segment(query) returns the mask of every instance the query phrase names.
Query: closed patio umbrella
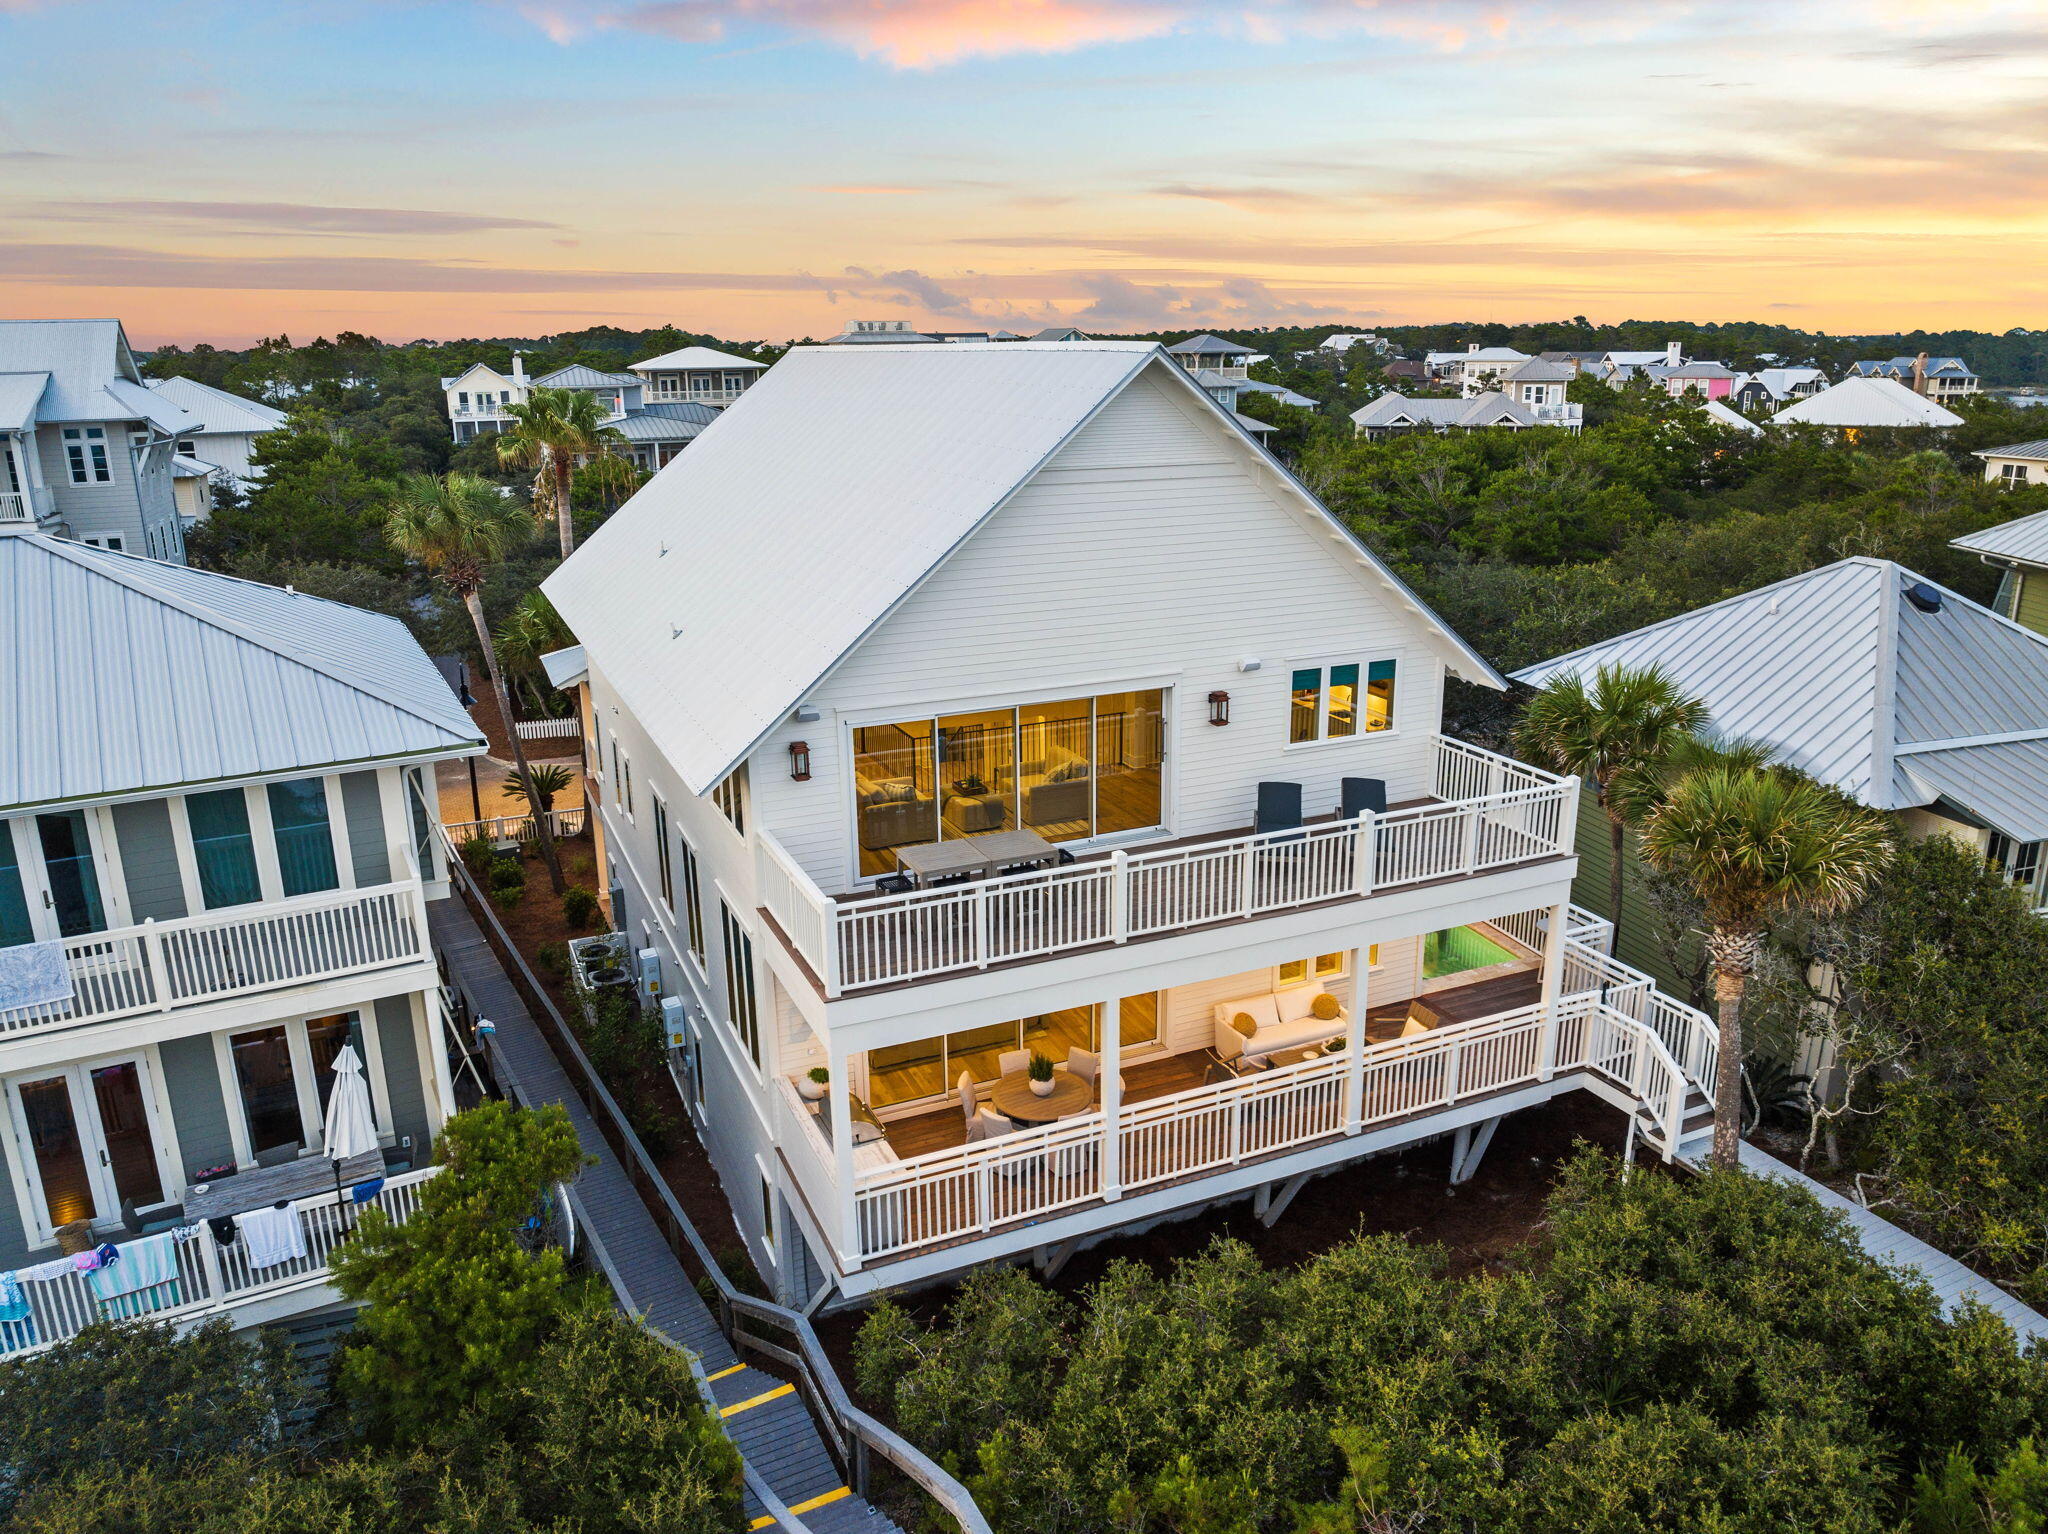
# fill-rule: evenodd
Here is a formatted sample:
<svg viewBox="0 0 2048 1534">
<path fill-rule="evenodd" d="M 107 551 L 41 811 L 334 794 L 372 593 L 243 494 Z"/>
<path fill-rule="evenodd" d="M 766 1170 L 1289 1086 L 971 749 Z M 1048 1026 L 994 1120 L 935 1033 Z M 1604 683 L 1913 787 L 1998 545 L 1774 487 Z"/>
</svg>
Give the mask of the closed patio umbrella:
<svg viewBox="0 0 2048 1534">
<path fill-rule="evenodd" d="M 341 1194 L 341 1166 L 347 1160 L 377 1147 L 377 1139 L 368 1086 L 358 1057 L 352 1045 L 343 1044 L 331 1067 L 335 1077 L 326 1109 L 323 1151 L 334 1167 L 337 1197 Z"/>
</svg>

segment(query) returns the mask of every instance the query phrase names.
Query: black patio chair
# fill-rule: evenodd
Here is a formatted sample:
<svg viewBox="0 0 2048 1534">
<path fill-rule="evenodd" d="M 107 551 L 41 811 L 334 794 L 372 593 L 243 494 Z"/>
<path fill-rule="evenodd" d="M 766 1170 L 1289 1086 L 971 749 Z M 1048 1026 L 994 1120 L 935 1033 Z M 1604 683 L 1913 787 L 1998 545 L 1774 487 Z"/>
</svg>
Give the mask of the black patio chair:
<svg viewBox="0 0 2048 1534">
<path fill-rule="evenodd" d="M 1385 814 L 1388 807 L 1386 781 L 1374 778 L 1346 777 L 1340 781 L 1341 800 L 1339 812 L 1343 818 L 1353 819 L 1368 809 L 1375 814 Z"/>
<path fill-rule="evenodd" d="M 1303 787 L 1297 782 L 1259 782 L 1257 786 L 1257 797 L 1253 831 L 1258 833 L 1299 828 L 1303 823 L 1302 805 Z"/>
</svg>

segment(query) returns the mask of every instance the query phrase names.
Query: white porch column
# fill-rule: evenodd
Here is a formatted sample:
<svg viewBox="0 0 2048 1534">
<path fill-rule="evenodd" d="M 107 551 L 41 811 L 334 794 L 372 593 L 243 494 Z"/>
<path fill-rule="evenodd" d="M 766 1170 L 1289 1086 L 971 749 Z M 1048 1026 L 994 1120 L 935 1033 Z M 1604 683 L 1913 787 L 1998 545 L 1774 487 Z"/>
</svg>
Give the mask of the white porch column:
<svg viewBox="0 0 2048 1534">
<path fill-rule="evenodd" d="M 850 1105 L 851 1087 L 849 1057 L 842 1040 L 827 1031 L 829 1083 L 828 1096 L 837 1205 L 836 1218 L 841 1265 L 848 1272 L 860 1266 Z"/>
<path fill-rule="evenodd" d="M 1362 1131 L 1362 1104 L 1365 1065 L 1366 1015 L 1370 1004 L 1369 991 L 1370 945 L 1361 945 L 1351 951 L 1351 969 L 1353 977 L 1353 994 L 1347 1032 L 1347 1046 L 1343 1109 L 1344 1133 L 1355 1136 Z"/>
<path fill-rule="evenodd" d="M 1557 1059 L 1558 1001 L 1562 992 L 1565 933 L 1569 905 L 1560 903 L 1548 908 L 1544 920 L 1544 944 L 1541 973 L 1540 1000 L 1544 1018 L 1539 1065 L 1539 1080 L 1548 1081 L 1554 1075 Z"/>
<path fill-rule="evenodd" d="M 1105 1202 L 1121 1198 L 1120 1166 L 1121 1052 L 1120 997 L 1111 997 L 1101 1002 L 1101 1051 L 1099 1065 L 1102 1122 L 1101 1161 L 1101 1190 Z"/>
</svg>

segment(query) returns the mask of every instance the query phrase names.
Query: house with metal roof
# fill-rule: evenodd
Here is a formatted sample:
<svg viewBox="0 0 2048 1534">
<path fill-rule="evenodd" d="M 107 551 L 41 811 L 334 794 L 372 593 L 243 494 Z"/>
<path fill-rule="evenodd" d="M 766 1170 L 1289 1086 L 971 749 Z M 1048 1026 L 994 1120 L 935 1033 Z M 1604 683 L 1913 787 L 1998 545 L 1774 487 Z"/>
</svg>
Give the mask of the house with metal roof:
<svg viewBox="0 0 2048 1534">
<path fill-rule="evenodd" d="M 1980 392 L 1981 380 L 1960 357 L 1937 357 L 1922 354 L 1853 362 L 1850 376 L 1899 381 L 1913 391 L 1937 402 L 1949 401 Z"/>
<path fill-rule="evenodd" d="M 1674 397 L 1692 396 L 1707 400 L 1727 399 L 1733 389 L 1737 375 L 1722 362 L 1696 359 L 1673 366 L 1652 366 L 1644 370 L 1663 391 Z"/>
<path fill-rule="evenodd" d="M 1946 428 L 1961 424 L 1963 418 L 1893 378 L 1854 374 L 1770 416 L 1769 424 L 1779 426 L 1803 424 L 1834 428 L 1852 439 L 1858 430 L 1880 428 Z"/>
<path fill-rule="evenodd" d="M 1851 558 L 1537 664 L 1514 675 L 1534 687 L 1566 674 L 1590 677 L 1599 666 L 1660 667 L 1682 688 L 1706 703 L 1717 736 L 1762 741 L 1785 763 L 1875 809 L 1894 812 L 1911 835 L 1947 834 L 1975 847 L 2029 890 L 2037 907 L 2048 907 L 2048 638 L 1887 560 Z"/>
<path fill-rule="evenodd" d="M 1994 607 L 2002 615 L 2035 632 L 2048 634 L 2048 511 L 2038 512 L 1952 540 L 1951 546 L 1973 554 L 2002 573 Z M 2048 443 L 2019 445 L 2048 448 Z"/>
<path fill-rule="evenodd" d="M 1166 354 L 1187 371 L 1197 384 L 1224 408 L 1230 411 L 1245 430 L 1256 435 L 1267 435 L 1275 429 L 1269 424 L 1239 413 L 1236 408 L 1242 393 L 1250 382 L 1249 367 L 1258 355 L 1253 349 L 1205 333 L 1187 338 L 1165 348 Z"/>
<path fill-rule="evenodd" d="M 1355 434 L 1378 439 L 1419 431 L 1442 433 L 1483 429 L 1523 430 L 1539 426 L 1560 428 L 1575 434 L 1583 428 L 1583 406 L 1547 397 L 1553 391 L 1561 397 L 1565 384 L 1533 382 L 1520 387 L 1543 390 L 1547 398 L 1543 402 L 1527 403 L 1496 390 L 1459 398 L 1410 397 L 1389 391 L 1352 413 Z"/>
<path fill-rule="evenodd" d="M 413 1208 L 435 1134 L 455 1103 L 425 902 L 446 892 L 431 773 L 436 762 L 481 752 L 482 738 L 416 640 L 395 620 L 293 592 L 27 532 L 0 537 L 0 585 L 14 642 L 0 658 L 0 717 L 34 726 L 0 732 L 0 1263 L 19 1283 L 29 1314 L 0 1321 L 0 1354 L 50 1345 L 103 1315 L 267 1321 L 334 1304 L 325 1257 L 348 1226 L 347 1203 L 374 1202 L 398 1219 Z M 374 1132 L 337 1164 L 326 1153 L 325 1108 L 339 1090 L 366 1093 Z M 71 1256 L 112 1243 L 122 1256 L 105 1274 L 77 1269 Z"/>
<path fill-rule="evenodd" d="M 2048 484 L 2048 438 L 2028 441 L 1974 451 L 1973 455 L 1985 462 L 1985 480 L 2014 487 L 2032 484 Z"/>
<path fill-rule="evenodd" d="M 1495 672 L 1235 420 L 1178 358 L 1147 342 L 796 347 L 543 583 L 581 652 L 550 657 L 551 674 L 576 688 L 603 779 L 595 803 L 614 926 L 631 936 L 679 1053 L 678 1079 L 765 1282 L 790 1302 L 833 1306 L 1036 1252 L 1048 1265 L 1100 1235 L 1236 1199 L 1274 1220 L 1311 1178 L 1397 1145 L 1443 1135 L 1468 1175 L 1504 1114 L 1568 1091 L 1611 1102 L 1667 1151 L 1695 1132 L 1712 1029 L 1676 1003 L 1625 1013 L 1610 998 L 1647 985 L 1605 954 L 1602 922 L 1568 908 L 1575 785 L 1440 733 L 1445 678 L 1501 686 Z"/>
<path fill-rule="evenodd" d="M 690 346 L 631 364 L 631 371 L 647 382 L 643 397 L 648 405 L 673 403 L 722 407 L 735 401 L 761 374 L 768 365 L 757 360 L 700 346 Z"/>
<path fill-rule="evenodd" d="M 1728 396 L 1731 404 L 1739 410 L 1752 411 L 1783 405 L 1812 396 L 1827 387 L 1828 379 L 1821 369 L 1813 367 L 1786 367 L 1778 366 L 1741 374 L 1737 377 Z"/>
<path fill-rule="evenodd" d="M 193 473 L 189 465 L 203 465 L 207 480 L 217 475 L 245 488 L 261 477 L 252 463 L 253 448 L 259 437 L 284 425 L 288 418 L 283 411 L 186 377 L 149 380 L 148 387 L 190 414 L 197 424 L 180 433 L 177 440 L 178 470 L 182 478 Z M 204 511 L 191 512 L 180 506 L 188 522 L 204 516 Z"/>
<path fill-rule="evenodd" d="M 180 435 L 200 424 L 188 411 L 145 386 L 119 320 L 0 320 L 0 531 L 28 529 L 65 536 L 95 545 L 182 563 L 185 542 L 176 497 L 174 460 Z"/>
<path fill-rule="evenodd" d="M 1534 359 L 1512 347 L 1486 347 L 1470 342 L 1463 351 L 1427 352 L 1423 360 L 1424 376 L 1432 382 L 1456 385 L 1467 395 L 1482 392 L 1503 373 Z"/>
</svg>

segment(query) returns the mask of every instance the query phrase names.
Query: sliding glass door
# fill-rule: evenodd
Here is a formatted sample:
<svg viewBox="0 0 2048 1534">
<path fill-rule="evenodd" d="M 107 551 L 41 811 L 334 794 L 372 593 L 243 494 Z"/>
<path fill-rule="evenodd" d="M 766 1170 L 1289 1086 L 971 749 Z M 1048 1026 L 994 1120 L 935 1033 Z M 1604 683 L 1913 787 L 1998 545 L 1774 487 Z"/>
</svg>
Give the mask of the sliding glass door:
<svg viewBox="0 0 2048 1534">
<path fill-rule="evenodd" d="M 870 1105 L 880 1108 L 927 1100 L 940 1100 L 952 1093 L 963 1071 L 978 1085 L 994 1081 L 1001 1075 L 1000 1058 L 1004 1052 L 1025 1049 L 1064 1063 L 1073 1048 L 1083 1048 L 1099 1054 L 1102 1046 L 1100 1007 L 1084 1005 L 870 1051 L 867 1058 Z M 1159 1038 L 1159 993 L 1147 993 L 1122 999 L 1119 1005 L 1120 1050 L 1154 1044 Z"/>
<path fill-rule="evenodd" d="M 14 1104 L 39 1192 L 44 1237 L 52 1237 L 58 1227 L 80 1220 L 110 1221 L 129 1208 L 157 1204 L 164 1198 L 164 1182 L 156 1151 L 146 1067 L 140 1056 L 50 1069 L 12 1082 Z"/>
<path fill-rule="evenodd" d="M 869 878 L 894 870 L 896 848 L 1022 827 L 1056 843 L 1147 829 L 1161 824 L 1164 691 L 1157 689 L 1027 704 L 1015 707 L 857 727 L 854 734 L 854 808 L 860 874 Z"/>
</svg>

